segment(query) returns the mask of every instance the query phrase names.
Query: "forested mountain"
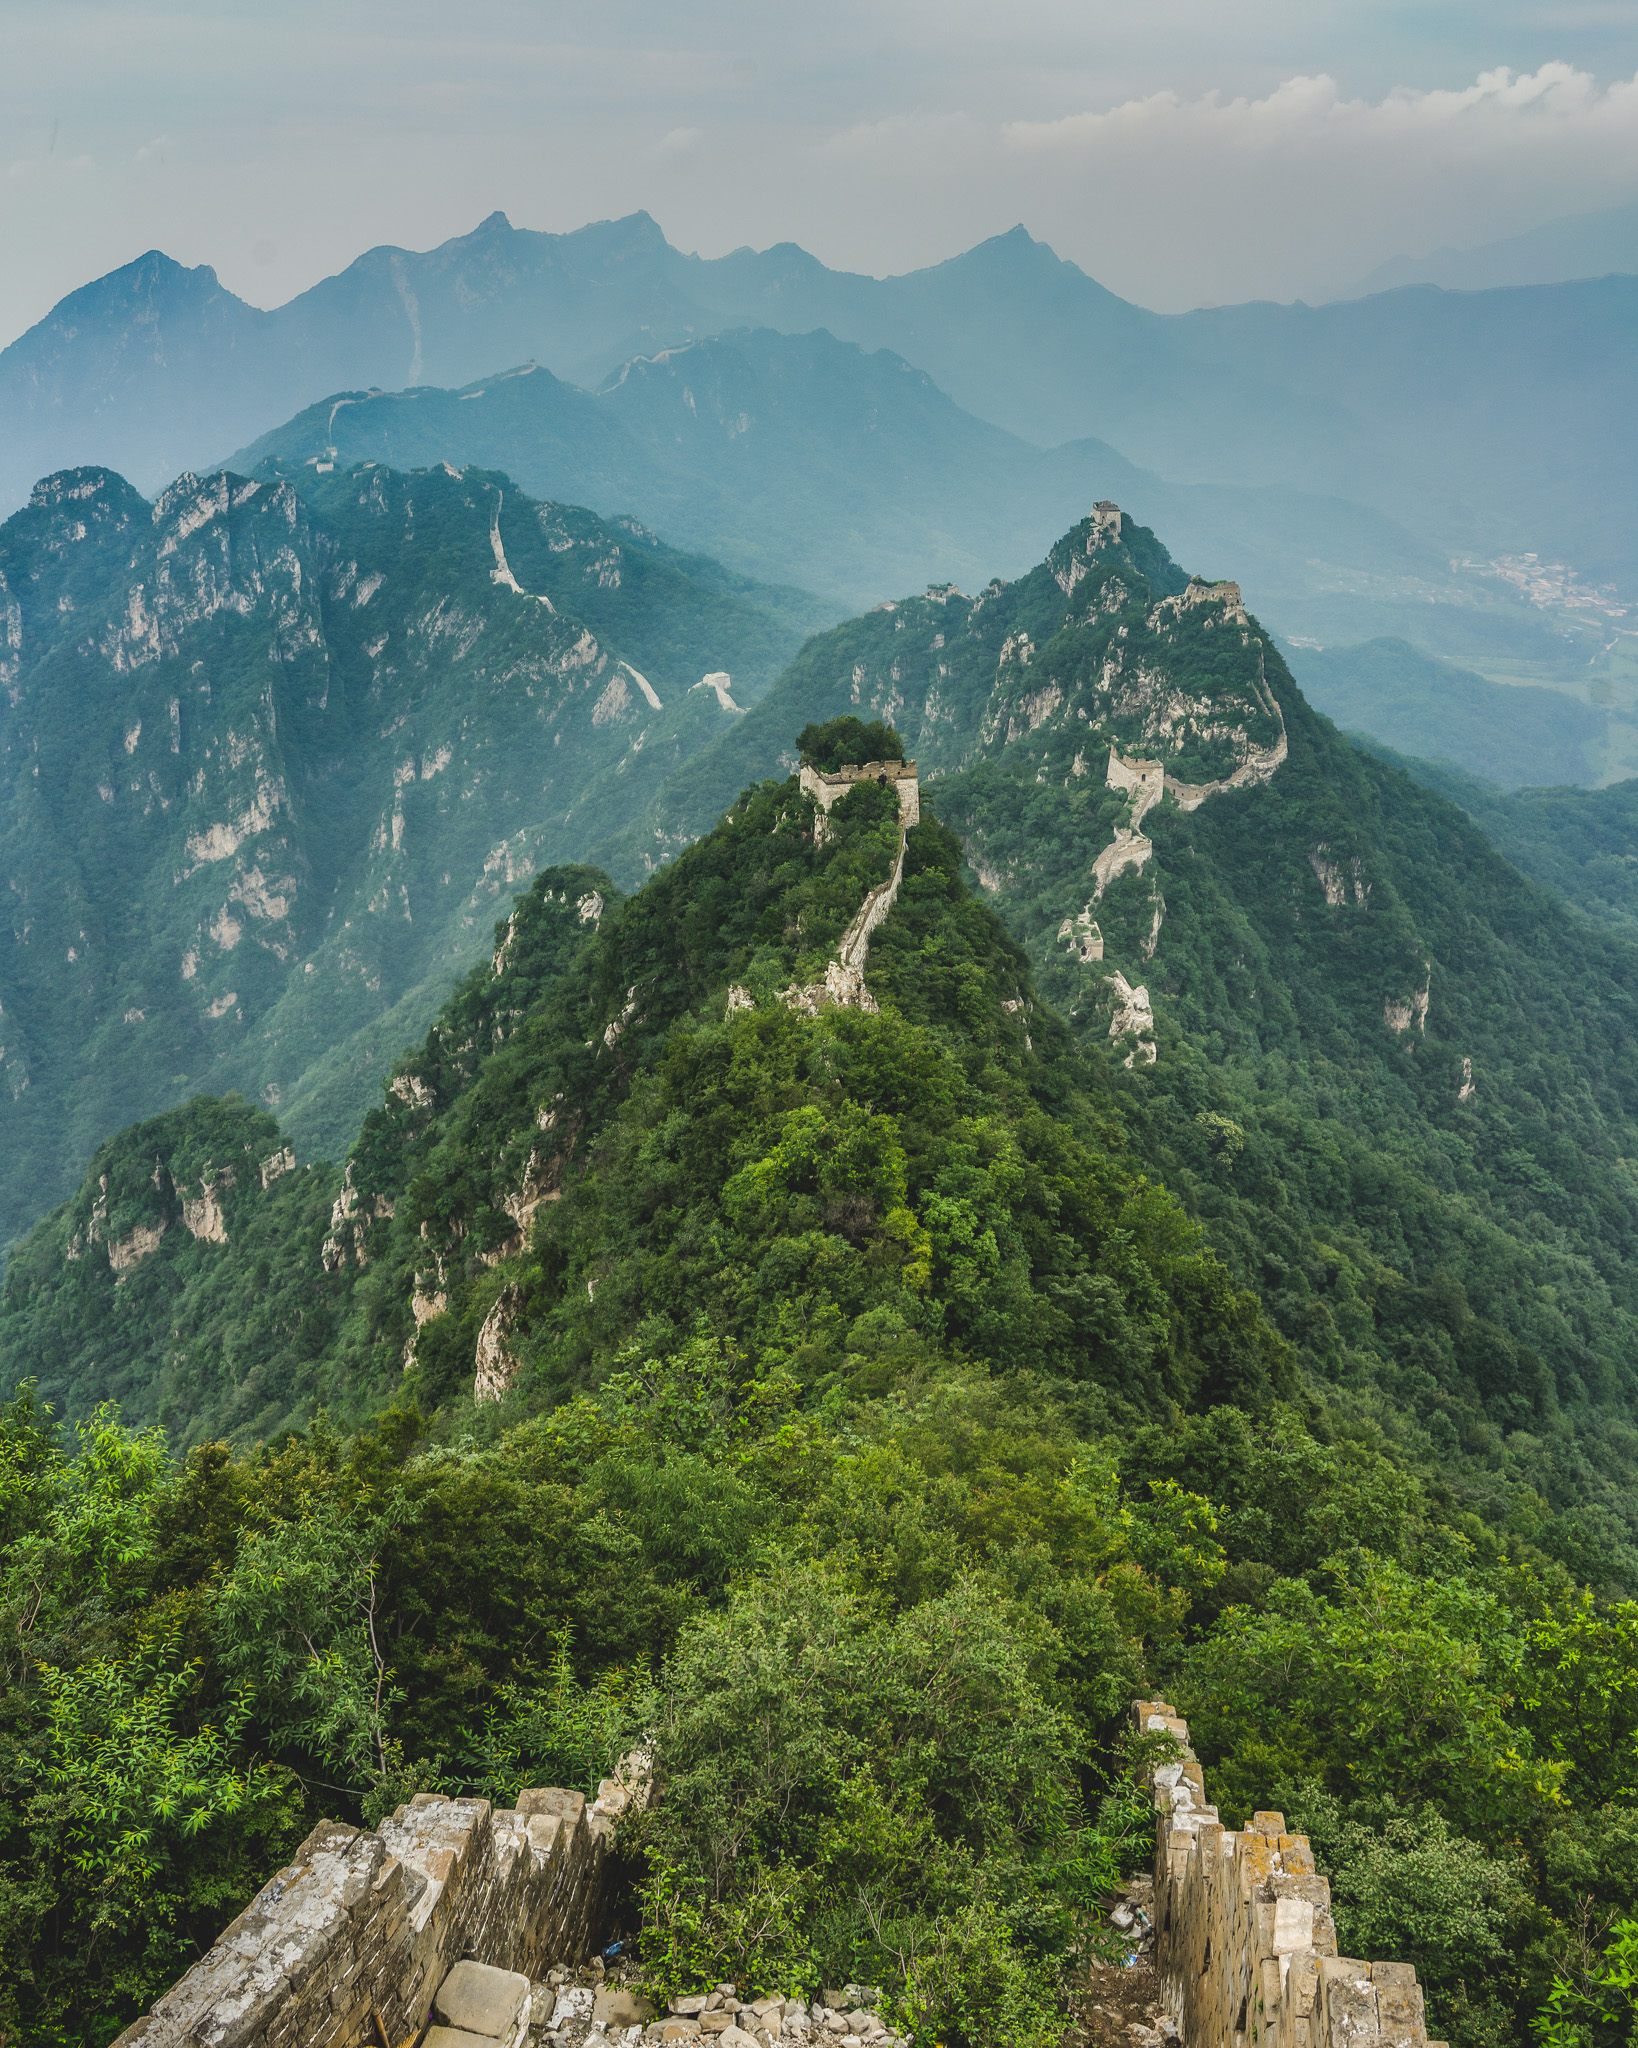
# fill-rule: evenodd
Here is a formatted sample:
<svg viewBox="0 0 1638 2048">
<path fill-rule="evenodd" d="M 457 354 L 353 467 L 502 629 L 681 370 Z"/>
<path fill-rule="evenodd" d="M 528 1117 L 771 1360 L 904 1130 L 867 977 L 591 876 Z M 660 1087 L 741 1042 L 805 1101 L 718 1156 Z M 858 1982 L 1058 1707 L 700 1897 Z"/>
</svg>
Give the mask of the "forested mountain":
<svg viewBox="0 0 1638 2048">
<path fill-rule="evenodd" d="M 1609 711 L 1562 690 L 1501 683 L 1424 652 L 1406 640 L 1385 638 L 1350 647 L 1289 646 L 1286 655 L 1309 700 L 1346 731 L 1360 733 L 1401 755 L 1453 764 L 1491 786 L 1584 784 L 1634 765 L 1629 759 L 1612 760 Z M 1630 751 L 1629 727 L 1624 727 L 1618 743 L 1624 756 Z"/>
<path fill-rule="evenodd" d="M 629 361 L 591 393 L 530 365 L 459 389 L 335 392 L 231 456 L 229 466 L 255 474 L 265 460 L 290 476 L 323 463 L 502 467 L 534 493 L 626 513 L 758 576 L 809 583 L 851 610 L 932 580 L 977 583 L 1026 570 L 1097 497 L 1117 495 L 1195 561 L 1233 562 L 1244 586 L 1293 633 L 1334 643 L 1391 626 L 1470 650 L 1507 649 L 1550 666 L 1564 656 L 1563 635 L 1505 582 L 1474 579 L 1388 514 L 1280 486 L 1177 485 L 1136 467 L 1102 441 L 1077 441 L 1043 450 L 964 411 L 903 357 L 838 341 L 823 331 L 790 337 L 768 328 L 730 332 Z M 1370 562 L 1367 586 L 1337 565 Z"/>
<path fill-rule="evenodd" d="M 322 1810 L 377 1816 L 416 1790 L 591 1781 L 641 1735 L 666 1793 L 627 1833 L 642 1965 L 654 1990 L 876 1983 L 901 2024 L 960 2048 L 1061 2042 L 1114 1880 L 1146 1854 L 1120 1718 L 1134 1691 L 1179 1698 L 1231 1824 L 1276 1800 L 1331 1872 L 1339 1944 L 1416 1963 L 1436 2030 L 1463 2048 L 1520 2048 L 1557 1971 L 1575 1997 L 1638 1873 L 1633 1237 L 1638 954 L 1508 868 L 1460 809 L 1348 743 L 1306 703 L 1235 585 L 1186 578 L 1151 534 L 1103 503 L 1018 582 L 894 602 L 810 641 L 773 690 L 682 771 L 644 829 L 676 830 L 744 770 L 719 818 L 630 896 L 590 866 L 546 867 L 384 1091 L 342 1169 L 299 1162 L 265 1109 L 204 1096 L 109 1138 L 80 1189 L 16 1249 L 0 1301 L 6 1576 L 13 1659 L 0 1786 L 0 2017 L 24 2031 L 99 2048 L 209 1939 Z M 494 521 L 500 482 L 380 478 L 428 519 Z M 266 484 L 287 535 L 306 516 L 287 486 Z"/>
<path fill-rule="evenodd" d="M 982 884 L 1028 948 L 1044 990 L 1093 1041 L 1135 1024 L 1140 1065 L 1117 1079 L 1163 1175 L 1201 1215 L 1242 1282 L 1262 1291 L 1282 1329 L 1357 1401 L 1497 1504 L 1527 1495 L 1580 1568 L 1608 1583 L 1638 1583 L 1629 1379 L 1634 1233 L 1634 957 L 1623 939 L 1577 920 L 1506 866 L 1455 808 L 1360 754 L 1302 700 L 1273 643 L 1241 610 L 1235 586 L 1182 585 L 1167 555 L 1126 521 L 1118 547 L 1095 516 L 1030 576 L 969 599 L 947 589 L 881 609 L 813 640 L 762 703 L 669 781 L 645 819 L 599 856 L 627 879 L 700 830 L 743 781 L 779 771 L 795 717 L 874 711 L 899 727 Z M 1220 791 L 1189 809 L 1111 784 L 1108 743 L 1197 781 L 1249 775 L 1281 733 L 1290 753 L 1264 783 Z"/>
<path fill-rule="evenodd" d="M 638 356 L 749 326 L 891 350 L 926 374 L 961 408 L 1044 449 L 1093 437 L 1173 485 L 1281 494 L 1268 520 L 1285 585 L 1355 614 L 1355 624 L 1321 630 L 1282 611 L 1282 627 L 1333 642 L 1406 631 L 1442 653 L 1548 660 L 1553 631 L 1575 642 L 1558 655 L 1576 669 L 1599 648 L 1584 611 L 1555 597 L 1492 616 L 1497 558 L 1528 555 L 1578 571 L 1580 585 L 1633 586 L 1634 277 L 1476 293 L 1414 289 L 1326 307 L 1249 305 L 1162 316 L 1123 302 L 1019 228 L 931 268 L 884 280 L 832 271 L 790 244 L 705 261 L 676 252 L 647 214 L 559 236 L 516 230 L 499 214 L 427 254 L 380 248 L 272 313 L 234 299 L 207 269 L 187 271 L 155 252 L 74 294 L 0 355 L 0 503 L 18 502 L 41 471 L 87 461 L 110 463 L 155 490 L 181 469 L 212 465 L 327 393 L 433 384 L 460 388 L 526 361 L 590 387 Z M 1291 499 L 1329 501 L 1319 530 L 1307 530 Z M 1172 508 L 1142 499 L 1146 515 L 1170 519 Z"/>
<path fill-rule="evenodd" d="M 1567 787 L 1505 789 L 1439 761 L 1416 760 L 1379 747 L 1375 749 L 1424 785 L 1461 806 L 1514 866 L 1574 904 L 1600 926 L 1638 940 L 1638 781 L 1630 779 L 1596 790 Z"/>
<path fill-rule="evenodd" d="M 302 1147 L 343 1152 L 398 1049 L 419 1032 L 483 943 L 497 907 L 542 864 L 630 817 L 665 774 L 751 702 L 825 613 L 805 595 L 764 588 L 662 544 L 638 525 L 531 500 L 495 473 L 305 475 L 301 492 L 275 479 L 184 476 L 151 505 L 110 470 L 48 477 L 0 532 L 0 856 L 7 909 L 0 940 L 0 1241 L 69 1188 L 108 1131 L 203 1087 L 236 1087 L 277 1108 Z"/>
<path fill-rule="evenodd" d="M 1638 1775 L 1630 1606 L 1594 1607 L 1561 1559 L 1627 1572 L 1597 1460 L 1629 1455 L 1632 1385 L 1588 1256 L 1524 1265 L 1476 1123 L 1505 1126 L 1521 1172 L 1557 1157 L 1525 1113 L 1583 1090 L 1581 1142 L 1622 1132 L 1622 1088 L 1593 1096 L 1581 1046 L 1608 1047 L 1624 948 L 1568 956 L 1585 978 L 1554 1017 L 1573 1086 L 1527 1029 L 1511 1072 L 1492 1050 L 1462 1125 L 1442 1016 L 1487 943 L 1526 953 L 1538 901 L 1446 804 L 1353 753 L 1304 704 L 1232 586 L 1188 583 L 1148 535 L 1103 506 L 1018 587 L 900 604 L 831 636 L 861 711 L 892 690 L 929 735 L 967 721 L 974 767 L 926 786 L 912 825 L 892 779 L 865 774 L 823 813 L 796 777 L 764 781 L 631 898 L 585 867 L 547 869 L 387 1089 L 342 1174 L 292 1165 L 263 1111 L 202 1099 L 121 1134 L 14 1258 L 0 1309 L 0 1356 L 38 1378 L 0 1416 L 18 1674 L 6 1694 L 0 2010 L 19 2027 L 102 2048 L 324 1810 L 375 1816 L 417 1790 L 588 1781 L 642 1734 L 666 1793 L 628 1832 L 641 1962 L 654 1991 L 874 1983 L 901 2024 L 959 2048 L 1059 2043 L 1116 1878 L 1147 1853 L 1119 1728 L 1131 1695 L 1162 1684 L 1185 1705 L 1229 1822 L 1277 1797 L 1332 1872 L 1339 1943 L 1415 1961 L 1439 2032 L 1463 2048 L 1519 2043 L 1552 1978 L 1631 1896 Z M 1386 818 L 1455 852 L 1441 924 L 1375 836 Z M 818 765 L 893 759 L 901 735 L 849 712 L 791 738 Z M 182 1462 L 103 1411 L 65 1440 L 37 1405 L 110 1393 L 193 1448 Z M 1520 1311 L 1543 1347 L 1583 1331 L 1581 1387 L 1492 1321 Z M 1054 931 L 1039 898 L 1070 871 L 1105 893 Z M 947 808 L 1028 945 L 968 885 Z M 1413 1099 L 1447 1166 L 1430 1188 L 1404 1131 Z M 1341 1143 L 1371 1084 L 1389 1105 L 1367 1148 Z M 1168 1156 L 1207 1236 L 1154 1174 Z M 1378 1255 L 1390 1209 L 1402 1232 L 1396 1273 Z"/>
</svg>

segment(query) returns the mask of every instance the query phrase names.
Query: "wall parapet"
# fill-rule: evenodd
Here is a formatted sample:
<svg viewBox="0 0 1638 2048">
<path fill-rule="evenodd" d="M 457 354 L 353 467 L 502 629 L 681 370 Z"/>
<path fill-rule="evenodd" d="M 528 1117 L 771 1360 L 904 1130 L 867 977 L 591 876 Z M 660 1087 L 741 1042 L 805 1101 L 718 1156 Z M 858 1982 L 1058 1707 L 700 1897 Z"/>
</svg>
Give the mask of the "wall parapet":
<svg viewBox="0 0 1638 2048">
<path fill-rule="evenodd" d="M 833 805 L 859 783 L 868 781 L 894 786 L 900 807 L 901 830 L 907 831 L 919 822 L 919 778 L 915 761 L 873 761 L 861 764 L 846 764 L 832 771 L 819 770 L 805 763 L 799 769 L 799 788 L 814 800 L 822 813 L 827 815 Z"/>
<path fill-rule="evenodd" d="M 622 1812 L 647 1796 L 638 1768 L 630 1763 L 589 1802 L 582 1793 L 549 1788 L 521 1792 L 515 1810 L 494 1810 L 489 1801 L 420 1793 L 372 1832 L 323 1821 L 204 1956 L 112 2048 L 350 2048 L 377 2041 L 371 2013 L 378 2010 L 393 2042 L 419 2037 L 444 1976 L 463 1957 L 538 1978 L 552 1963 L 581 1961 L 600 1935 L 613 1833 Z"/>
<path fill-rule="evenodd" d="M 1307 1837 L 1287 1832 L 1283 1814 L 1259 1811 L 1243 1831 L 1226 1830 L 1206 1797 L 1203 1772 L 1188 1743 L 1188 1726 L 1164 1700 L 1138 1700 L 1133 1709 L 1137 1731 L 1170 1733 L 1179 1745 L 1179 1756 L 1152 1771 L 1156 1812 L 1155 1887 L 1156 1965 L 1162 2009 L 1176 2021 L 1186 2048 L 1448 2048 L 1427 2040 L 1423 1993 L 1409 1963 L 1364 1961 L 1338 1956 L 1328 1879 L 1317 1872 Z"/>
</svg>

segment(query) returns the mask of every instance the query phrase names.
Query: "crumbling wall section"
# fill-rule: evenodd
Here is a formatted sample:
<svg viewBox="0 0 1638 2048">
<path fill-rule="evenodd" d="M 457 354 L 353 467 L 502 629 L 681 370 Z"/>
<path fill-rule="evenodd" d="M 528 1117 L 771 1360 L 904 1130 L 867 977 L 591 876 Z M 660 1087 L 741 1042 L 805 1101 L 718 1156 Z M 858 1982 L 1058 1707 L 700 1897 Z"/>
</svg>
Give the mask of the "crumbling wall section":
<svg viewBox="0 0 1638 2048">
<path fill-rule="evenodd" d="M 488 1801 L 420 1794 L 372 1833 L 327 1821 L 314 1830 L 289 1866 L 276 1875 L 197 1964 L 114 2044 L 114 2048 L 348 2048 L 377 2041 L 371 2013 L 378 2010 L 393 2042 L 418 2037 L 444 1975 L 462 1957 L 539 1977 L 551 1964 L 578 1962 L 593 1948 L 602 1930 L 612 1834 L 622 1812 L 646 1791 L 639 1770 L 628 1766 L 621 1776 L 603 1782 L 595 1803 L 576 1792 L 545 1788 L 521 1793 L 516 1810 L 494 1810 Z"/>
<path fill-rule="evenodd" d="M 1446 2048 L 1427 2039 L 1422 1990 L 1410 1964 L 1364 1961 L 1338 1956 L 1328 1880 L 1317 1872 L 1307 1838 L 1289 1833 L 1279 1812 L 1258 1812 L 1243 1831 L 1227 1830 L 1206 1798 L 1203 1773 L 1188 1744 L 1188 1727 L 1165 1701 L 1136 1701 L 1133 1713 L 1139 1732 L 1169 1732 L 1181 1746 L 1179 1757 L 1155 1768 L 1156 1838 L 1154 1872 L 1157 1969 L 1163 2009 L 1177 2022 L 1186 2048 Z"/>
<path fill-rule="evenodd" d="M 799 769 L 799 787 L 818 804 L 823 816 L 858 783 L 868 781 L 894 785 L 900 810 L 901 831 L 907 831 L 919 822 L 919 778 L 915 761 L 874 761 L 862 764 L 846 764 L 833 771 L 818 770 L 804 763 Z"/>
</svg>

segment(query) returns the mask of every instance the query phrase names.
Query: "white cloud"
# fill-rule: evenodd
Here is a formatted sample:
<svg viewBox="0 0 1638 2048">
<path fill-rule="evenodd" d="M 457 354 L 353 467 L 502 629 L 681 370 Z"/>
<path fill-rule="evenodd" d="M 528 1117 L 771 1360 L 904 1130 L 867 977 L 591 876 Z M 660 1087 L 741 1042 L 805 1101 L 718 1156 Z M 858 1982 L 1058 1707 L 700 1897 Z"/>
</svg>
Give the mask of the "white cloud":
<svg viewBox="0 0 1638 2048">
<path fill-rule="evenodd" d="M 1345 96 L 1329 75 L 1290 77 L 1262 97 L 1158 93 L 1095 112 L 1001 125 L 994 169 L 1013 189 L 1050 189 L 1049 212 L 1063 221 L 1072 202 L 1118 186 L 1132 212 L 1129 228 L 1112 221 L 1103 232 L 1103 276 L 1119 289 L 1140 263 L 1139 236 L 1166 236 L 1174 256 L 1175 282 L 1160 298 L 1320 295 L 1343 285 L 1385 256 L 1442 242 L 1478 242 L 1559 215 L 1615 203 L 1638 190 L 1638 78 L 1605 84 L 1564 62 L 1550 62 L 1527 74 L 1497 67 L 1456 90 L 1397 88 L 1374 100 Z"/>
<path fill-rule="evenodd" d="M 647 207 L 676 244 L 708 253 L 793 239 L 836 266 L 882 272 L 937 261 L 1019 221 L 1117 291 L 1162 308 L 1260 296 L 1327 296 L 1393 255 L 1491 240 L 1566 214 L 1638 199 L 1638 80 L 1628 80 L 1634 0 L 1453 0 L 1423 10 L 1352 0 L 1293 10 L 1289 0 L 1033 0 L 999 11 L 990 0 L 835 0 L 827 9 L 771 9 L 752 0 L 580 0 L 477 0 L 452 14 L 445 0 L 294 0 L 258 14 L 199 0 L 0 0 L 8 60 L 0 76 L 0 178 L 31 203 L 0 209 L 0 344 L 75 286 L 150 247 L 217 266 L 225 284 L 262 304 L 278 303 L 379 241 L 426 248 L 503 208 L 518 225 L 562 230 Z M 1528 60 L 1490 69 L 1494 50 Z"/>
<path fill-rule="evenodd" d="M 1162 91 L 1048 119 L 981 122 L 961 114 L 896 115 L 836 130 L 812 151 L 837 213 L 858 213 L 867 190 L 890 191 L 920 207 L 933 194 L 942 218 L 969 222 L 967 241 L 1020 221 L 1115 290 L 1161 308 L 1262 297 L 1327 297 L 1391 255 L 1447 243 L 1477 243 L 1558 216 L 1638 197 L 1638 78 L 1602 85 L 1586 70 L 1551 61 L 1528 73 L 1496 68 L 1455 89 L 1394 88 L 1373 99 L 1346 95 L 1330 75 L 1292 75 L 1258 96 Z"/>
</svg>

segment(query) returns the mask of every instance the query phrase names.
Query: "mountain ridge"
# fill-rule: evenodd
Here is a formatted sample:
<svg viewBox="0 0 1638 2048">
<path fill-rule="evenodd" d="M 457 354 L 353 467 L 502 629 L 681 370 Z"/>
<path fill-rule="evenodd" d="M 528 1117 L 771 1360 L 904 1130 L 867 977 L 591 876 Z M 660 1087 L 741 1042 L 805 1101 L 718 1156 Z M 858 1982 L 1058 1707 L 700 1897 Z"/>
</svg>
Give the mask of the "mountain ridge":
<svg viewBox="0 0 1638 2048">
<path fill-rule="evenodd" d="M 659 346 L 761 319 L 906 354 L 966 408 L 1042 445 L 1090 435 L 1178 481 L 1269 484 L 1360 499 L 1391 515 L 1412 501 L 1421 535 L 1436 547 L 1562 550 L 1585 576 L 1632 578 L 1619 515 L 1629 500 L 1631 278 L 1486 294 L 1397 293 L 1317 308 L 1254 305 L 1161 316 L 1127 304 L 1017 230 L 903 278 L 876 280 L 794 263 L 780 250 L 708 260 L 678 255 L 646 214 L 555 237 L 517 229 L 493 214 L 479 229 L 424 254 L 378 249 L 259 321 L 269 322 L 257 417 L 242 415 L 239 429 L 192 398 L 201 445 L 188 462 L 212 461 L 325 390 L 425 379 L 458 385 L 533 356 L 561 375 L 597 381 L 648 336 Z M 44 380 L 54 314 L 0 354 L 0 408 L 15 413 L 8 495 L 62 460 L 20 423 L 61 410 Z M 95 458 L 120 464 L 115 412 L 103 409 Z M 1575 448 L 1580 496 L 1556 481 L 1567 434 Z M 158 411 L 163 378 L 142 388 L 143 410 Z M 1510 436 L 1486 431 L 1507 418 Z"/>
<path fill-rule="evenodd" d="M 501 475 L 433 469 L 411 478 L 378 469 L 306 482 L 184 476 L 151 505 L 111 471 L 75 470 L 42 482 L 30 507 L 0 528 L 0 867 L 11 909 L 0 928 L 0 1124 L 7 1164 L 0 1237 L 19 1229 L 42 1188 L 65 1178 L 112 1127 L 214 1077 L 291 1112 L 304 1151 L 344 1148 L 375 1087 L 367 1060 L 389 1015 L 400 1018 L 386 1058 L 419 1033 L 482 940 L 494 899 L 537 868 L 544 853 L 630 811 L 678 760 L 738 714 L 700 676 L 725 672 L 750 702 L 822 614 L 801 594 L 764 588 L 664 545 L 632 521 L 613 526 L 573 506 L 535 504 Z"/>
<path fill-rule="evenodd" d="M 666 1792 L 635 1829 L 637 1952 L 653 1988 L 868 1983 L 955 2048 L 1054 2048 L 1095 1978 L 1076 1929 L 1101 1926 L 1149 1800 L 1117 1735 L 1132 1697 L 1179 1699 L 1231 1823 L 1273 1797 L 1328 1850 L 1338 1945 L 1407 1957 L 1455 2048 L 1511 2048 L 1600 1917 L 1628 1904 L 1638 1761 L 1629 1690 L 1638 1563 L 1638 951 L 1513 871 L 1463 811 L 1347 741 L 1309 705 L 1237 585 L 1188 577 L 1156 538 L 1105 501 L 1016 582 L 895 600 L 814 638 L 761 703 L 803 708 L 704 833 L 627 897 L 595 867 L 547 867 L 388 1081 L 341 1169 L 300 1163 L 265 1110 L 200 1097 L 106 1139 L 81 1185 L 17 1247 L 0 1298 L 11 1525 L 35 1595 L 7 1730 L 53 1796 L 0 1816 L 32 1876 L 0 1960 L 0 1998 L 98 2048 L 294 1849 L 318 1805 L 368 1818 L 420 1793 L 513 1801 L 522 1781 L 593 1782 L 643 1737 Z M 108 1746 L 138 1715 L 160 1790 L 122 1794 L 147 1829 L 144 1867 L 93 1858 L 75 1824 Z M 379 481 L 478 513 L 478 537 L 501 527 L 479 478 Z M 526 591 L 536 568 L 503 529 L 504 558 Z M 755 1849 L 721 1858 L 723 1813 Z"/>
<path fill-rule="evenodd" d="M 537 493 L 585 502 L 608 514 L 633 510 L 650 524 L 764 578 L 817 581 L 842 606 L 855 609 L 934 580 L 974 583 L 1023 572 L 1092 501 L 1112 494 L 1170 532 L 1195 560 L 1233 562 L 1259 607 L 1282 616 L 1288 632 L 1335 643 L 1390 625 L 1478 660 L 1510 651 L 1549 665 L 1564 658 L 1564 635 L 1510 585 L 1462 572 L 1390 516 L 1288 489 L 1169 484 L 1096 440 L 1041 451 L 964 410 L 904 356 L 838 341 L 824 329 L 796 336 L 765 328 L 714 335 L 624 363 L 589 395 L 538 366 L 513 369 L 460 390 L 346 391 L 325 398 L 228 459 L 247 470 L 270 458 L 291 476 L 321 461 L 504 466 Z"/>
<path fill-rule="evenodd" d="M 1038 1061 L 1104 1096 L 1130 1147 L 1180 1193 L 1238 1288 L 1260 1301 L 1310 1384 L 1490 1518 L 1527 1496 L 1550 1502 L 1541 1539 L 1615 1582 L 1638 1581 L 1626 1433 L 1638 1196 L 1624 1162 L 1638 1153 L 1638 949 L 1573 917 L 1501 859 L 1460 811 L 1348 745 L 1306 702 L 1236 586 L 1188 579 L 1152 535 L 1105 503 L 1016 583 L 897 601 L 812 640 L 779 685 L 696 760 L 738 792 L 623 906 L 607 882 L 545 874 L 365 1125 L 336 1196 L 326 1260 L 349 1339 L 326 1345 L 328 1397 L 386 1385 L 411 1355 L 449 1401 L 504 1335 L 518 1387 L 566 1372 L 642 1315 L 644 1282 L 602 1263 L 593 1222 L 562 1193 L 602 1155 L 577 1106 L 591 1088 L 648 1086 L 659 1041 L 701 999 L 770 1032 L 795 1008 L 838 1020 L 891 1003 L 908 1019 L 959 1012 L 967 946 L 983 955 L 993 1059 Z M 811 719 L 892 718 L 923 775 L 922 822 L 905 834 L 896 798 L 867 783 L 848 796 L 843 839 L 810 876 L 813 912 L 763 914 L 768 871 L 801 876 L 827 845 L 790 770 L 795 708 Z M 18 1248 L 14 1300 L 50 1328 L 63 1246 L 99 1200 L 91 1183 Z M 859 993 L 825 963 L 861 902 L 893 873 L 896 848 L 905 887 L 872 937 Z M 526 1278 L 542 1245 L 585 1227 L 587 1305 Z M 192 1397 L 174 1381 L 177 1423 L 198 1430 L 230 1394 L 213 1369 Z M 514 948 L 543 1022 L 513 1034 L 506 985 Z M 964 907 L 956 952 L 923 954 L 936 904 Z M 159 1227 L 139 1174 L 110 1233 Z M 624 936 L 610 953 L 573 904 L 591 890 Z M 166 1236 L 207 1282 L 215 1250 Z"/>
</svg>

